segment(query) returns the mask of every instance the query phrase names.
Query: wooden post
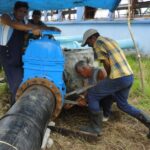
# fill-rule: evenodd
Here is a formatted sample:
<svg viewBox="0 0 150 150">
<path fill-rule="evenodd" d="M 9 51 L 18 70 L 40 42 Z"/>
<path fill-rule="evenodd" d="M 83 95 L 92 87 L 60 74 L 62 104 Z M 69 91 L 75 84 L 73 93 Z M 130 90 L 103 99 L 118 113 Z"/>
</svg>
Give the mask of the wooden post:
<svg viewBox="0 0 150 150">
<path fill-rule="evenodd" d="M 128 27 L 130 35 L 134 44 L 134 46 L 135 48 L 138 61 L 140 72 L 140 76 L 141 84 L 142 92 L 144 92 L 144 79 L 142 67 L 141 56 L 137 45 L 135 41 L 133 33 L 131 27 L 131 11 L 130 7 L 132 7 L 130 5 L 132 1 L 133 0 L 128 0 Z"/>
</svg>

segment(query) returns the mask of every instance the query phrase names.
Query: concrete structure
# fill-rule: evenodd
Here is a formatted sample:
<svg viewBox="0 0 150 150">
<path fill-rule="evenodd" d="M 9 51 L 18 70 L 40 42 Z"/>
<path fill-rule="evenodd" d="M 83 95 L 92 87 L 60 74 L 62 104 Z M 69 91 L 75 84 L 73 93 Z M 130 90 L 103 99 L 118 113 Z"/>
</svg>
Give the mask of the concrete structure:
<svg viewBox="0 0 150 150">
<path fill-rule="evenodd" d="M 57 22 L 52 22 L 47 24 L 51 26 L 54 26 L 59 27 L 62 31 L 62 36 L 81 36 L 86 30 L 90 28 L 94 28 L 98 30 L 101 34 L 101 35 L 109 37 L 117 40 L 130 39 L 130 34 L 128 30 L 127 20 L 116 20 L 112 21 L 106 20 L 105 21 L 101 20 L 90 20 L 86 21 L 75 21 Z M 145 54 L 150 54 L 150 46 L 149 42 L 150 36 L 150 19 L 136 19 L 131 23 L 133 33 L 136 41 L 141 52 Z"/>
</svg>

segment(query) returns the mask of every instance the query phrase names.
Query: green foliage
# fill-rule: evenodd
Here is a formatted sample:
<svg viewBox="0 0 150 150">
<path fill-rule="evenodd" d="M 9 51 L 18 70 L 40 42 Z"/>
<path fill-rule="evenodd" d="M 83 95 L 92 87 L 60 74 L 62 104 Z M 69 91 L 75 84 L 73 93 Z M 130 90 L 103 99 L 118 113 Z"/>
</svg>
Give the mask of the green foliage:
<svg viewBox="0 0 150 150">
<path fill-rule="evenodd" d="M 131 99 L 135 99 L 136 98 L 138 102 L 138 103 L 134 104 L 138 107 L 142 109 L 144 109 L 150 111 L 150 70 L 149 72 L 150 68 L 150 58 L 146 57 L 144 57 L 141 59 L 142 65 L 142 71 L 144 79 L 144 92 L 142 89 L 141 84 L 140 69 L 138 61 L 136 57 L 136 55 L 128 55 L 127 57 L 128 61 L 132 68 L 134 73 L 134 82 L 130 93 L 130 97 Z M 131 102 L 132 104 L 132 101 Z"/>
<path fill-rule="evenodd" d="M 0 95 L 4 94 L 8 92 L 8 88 L 6 83 L 0 83 Z"/>
<path fill-rule="evenodd" d="M 0 96 L 8 92 L 8 87 L 6 83 L 7 82 L 0 82 Z M 4 72 L 1 66 L 0 67 L 0 78 L 4 78 L 5 74 L 4 76 Z"/>
</svg>

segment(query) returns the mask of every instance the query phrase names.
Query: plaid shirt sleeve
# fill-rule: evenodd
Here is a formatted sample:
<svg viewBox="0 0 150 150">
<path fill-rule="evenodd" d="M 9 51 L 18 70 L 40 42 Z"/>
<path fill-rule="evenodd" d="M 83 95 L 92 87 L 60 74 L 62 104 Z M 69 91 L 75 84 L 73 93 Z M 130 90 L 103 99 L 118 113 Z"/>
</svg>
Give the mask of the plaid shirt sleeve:
<svg viewBox="0 0 150 150">
<path fill-rule="evenodd" d="M 100 60 L 106 60 L 104 59 L 108 58 L 108 56 L 106 48 L 104 45 L 104 43 L 102 43 L 102 42 L 98 40 L 96 43 L 95 50 L 97 54 L 98 59 L 97 57 L 97 59 Z"/>
<path fill-rule="evenodd" d="M 106 60 L 106 58 L 109 58 L 111 68 L 111 72 L 109 77 L 112 79 L 118 78 L 120 77 L 127 76 L 133 74 L 133 72 L 130 66 L 127 61 L 125 56 L 122 50 L 114 40 L 107 38 L 103 37 L 99 37 L 95 43 L 94 48 L 95 46 L 95 50 L 97 54 L 98 60 Z"/>
</svg>

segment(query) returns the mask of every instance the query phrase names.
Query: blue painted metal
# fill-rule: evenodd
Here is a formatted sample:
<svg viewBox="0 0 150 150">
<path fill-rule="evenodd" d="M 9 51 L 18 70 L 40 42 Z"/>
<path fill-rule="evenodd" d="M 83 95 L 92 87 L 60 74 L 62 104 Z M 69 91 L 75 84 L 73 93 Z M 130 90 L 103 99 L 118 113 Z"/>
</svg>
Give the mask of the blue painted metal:
<svg viewBox="0 0 150 150">
<path fill-rule="evenodd" d="M 60 32 L 56 31 L 46 30 L 42 30 L 41 33 L 42 36 L 51 35 L 56 35 L 54 36 L 59 35 L 60 35 Z"/>
<path fill-rule="evenodd" d="M 23 83 L 27 81 L 28 79 L 39 78 L 44 78 L 51 82 L 53 82 L 60 91 L 63 98 L 66 91 L 65 89 L 66 89 L 63 79 L 64 63 L 64 58 L 61 47 L 59 42 L 53 39 L 49 39 L 47 35 L 46 37 L 44 34 L 51 33 L 52 35 L 52 32 L 43 32 L 43 37 L 41 39 L 35 40 L 30 41 L 29 45 L 27 48 L 25 53 L 23 57 L 24 69 L 24 74 Z"/>
<path fill-rule="evenodd" d="M 81 47 L 81 44 L 82 38 L 84 36 L 80 35 L 76 36 L 78 35 L 74 36 L 58 36 L 54 38 L 58 41 L 59 41 L 62 48 L 75 49 L 84 49 L 88 47 Z M 134 48 L 134 46 L 133 42 L 131 38 L 127 39 L 116 40 L 119 45 L 122 49 L 125 49 Z"/>
<path fill-rule="evenodd" d="M 90 28 L 94 28 L 94 29 L 98 30 L 101 35 L 107 37 L 117 40 L 131 39 L 130 33 L 129 33 L 128 29 L 127 20 L 117 20 L 111 21 L 105 20 L 89 20 L 87 21 L 79 21 L 57 22 L 51 22 L 47 24 L 50 26 L 55 26 L 61 29 L 62 33 L 60 34 L 63 36 L 74 36 L 83 35 L 86 30 Z M 138 47 L 139 49 L 143 54 L 150 55 L 150 46 L 149 42 L 150 36 L 150 19 L 146 18 L 144 19 L 140 18 L 142 19 L 134 19 L 131 23 L 132 30 L 135 38 L 135 40 L 138 44 Z"/>
<path fill-rule="evenodd" d="M 120 46 L 122 49 L 127 49 L 134 48 L 134 44 L 132 40 L 133 39 L 125 39 L 121 40 L 117 40 L 117 42 Z"/>
<path fill-rule="evenodd" d="M 22 0 L 28 2 L 31 10 L 37 9 L 42 10 L 49 10 L 56 9 L 54 10 L 69 8 L 84 6 L 89 6 L 99 8 L 108 9 L 112 11 L 117 7 L 120 1 L 121 0 Z M 0 0 L 0 12 L 11 12 L 13 9 L 14 3 L 18 0 Z"/>
</svg>

